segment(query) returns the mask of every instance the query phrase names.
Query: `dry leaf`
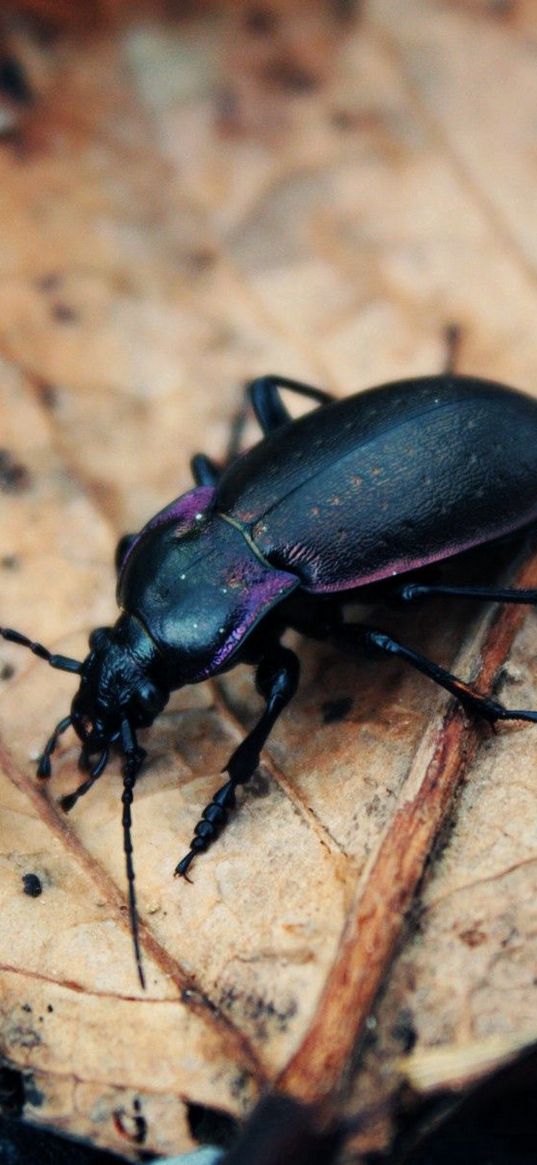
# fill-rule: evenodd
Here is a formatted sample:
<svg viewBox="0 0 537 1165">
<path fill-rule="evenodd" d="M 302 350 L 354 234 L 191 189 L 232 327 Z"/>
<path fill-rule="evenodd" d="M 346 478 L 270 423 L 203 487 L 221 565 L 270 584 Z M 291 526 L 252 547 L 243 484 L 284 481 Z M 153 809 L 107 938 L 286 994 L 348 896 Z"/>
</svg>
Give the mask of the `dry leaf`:
<svg viewBox="0 0 537 1165">
<path fill-rule="evenodd" d="M 199 449 L 220 458 L 244 380 L 273 369 L 345 393 L 388 379 L 430 372 L 445 363 L 445 324 L 461 323 L 460 369 L 531 388 L 537 371 L 533 260 L 532 7 L 506 22 L 487 6 L 405 1 L 402 21 L 383 0 L 373 0 L 360 21 L 339 4 L 220 5 L 179 20 L 154 19 L 82 40 L 30 46 L 40 98 L 0 147 L 0 447 L 5 450 L 0 477 L 0 620 L 79 657 L 91 628 L 114 619 L 114 542 L 189 485 L 188 458 Z M 72 697 L 73 681 L 5 642 L 0 649 L 0 765 L 2 897 L 0 1040 L 6 1062 L 24 1071 L 27 1116 L 129 1154 L 181 1152 L 196 1143 L 189 1118 L 197 1105 L 242 1119 L 265 1086 L 279 1083 L 301 1099 L 332 1102 L 357 1037 L 367 1033 L 345 1112 L 384 1097 L 388 1116 L 403 1074 L 426 1090 L 416 1065 L 432 1064 L 435 1081 L 463 1086 L 535 1035 L 535 729 L 513 725 L 485 738 L 426 680 L 390 663 L 342 661 L 329 647 L 300 642 L 300 692 L 273 733 L 261 768 L 222 839 L 194 866 L 192 887 L 171 877 L 201 810 L 221 781 L 220 769 L 261 708 L 249 669 L 238 669 L 216 683 L 179 691 L 143 741 L 149 752 L 134 804 L 135 859 L 148 991 L 137 983 L 126 913 L 118 762 L 66 819 L 57 800 L 78 782 L 76 743 L 64 736 L 50 783 L 37 782 L 33 761 Z M 374 614 L 437 661 L 489 686 L 499 681 L 506 705 L 537 707 L 535 617 L 518 608 L 502 614 L 446 603 Z M 356 1153 L 390 1138 L 390 1120 L 362 1137 Z M 42 881 L 39 898 L 23 893 L 28 873 Z M 512 103 L 498 82 L 499 62 L 512 81 Z M 537 586 L 537 568 L 529 559 L 520 579 Z M 413 1067 L 400 1058 L 413 1045 Z"/>
</svg>

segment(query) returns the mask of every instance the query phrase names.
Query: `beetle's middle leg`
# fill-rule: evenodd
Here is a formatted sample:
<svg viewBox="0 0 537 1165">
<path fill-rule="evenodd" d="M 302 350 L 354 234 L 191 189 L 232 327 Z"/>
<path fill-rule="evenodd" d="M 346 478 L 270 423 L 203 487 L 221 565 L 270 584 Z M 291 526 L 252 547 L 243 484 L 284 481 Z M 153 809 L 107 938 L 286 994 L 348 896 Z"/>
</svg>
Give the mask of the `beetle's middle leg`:
<svg viewBox="0 0 537 1165">
<path fill-rule="evenodd" d="M 395 656 L 405 661 L 456 697 L 467 711 L 485 718 L 492 723 L 498 720 L 521 720 L 537 722 L 537 710 L 520 710 L 510 709 L 490 697 L 482 695 L 456 676 L 415 650 L 380 631 L 365 626 L 345 624 L 333 637 L 338 645 L 348 651 L 349 646 L 358 641 L 372 652 Z"/>
<path fill-rule="evenodd" d="M 265 708 L 258 722 L 232 754 L 224 770 L 229 776 L 229 780 L 220 788 L 204 811 L 195 829 L 189 852 L 177 865 L 175 874 L 185 876 L 192 860 L 199 853 L 205 851 L 219 835 L 228 820 L 228 810 L 235 808 L 235 791 L 238 785 L 247 783 L 253 775 L 259 763 L 261 751 L 276 721 L 296 692 L 299 678 L 299 663 L 295 654 L 278 643 L 265 652 L 259 661 L 256 672 L 256 687 L 265 700 Z"/>
</svg>

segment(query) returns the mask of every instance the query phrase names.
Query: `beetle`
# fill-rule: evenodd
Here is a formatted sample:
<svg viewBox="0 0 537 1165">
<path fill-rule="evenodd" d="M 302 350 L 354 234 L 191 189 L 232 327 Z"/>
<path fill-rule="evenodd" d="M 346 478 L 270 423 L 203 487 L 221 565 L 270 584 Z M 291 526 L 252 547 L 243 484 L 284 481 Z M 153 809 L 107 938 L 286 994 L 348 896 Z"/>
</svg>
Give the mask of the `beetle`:
<svg viewBox="0 0 537 1165">
<path fill-rule="evenodd" d="M 480 693 L 414 649 L 374 627 L 345 621 L 344 606 L 364 587 L 401 577 L 395 592 L 406 602 L 432 593 L 506 602 L 536 603 L 537 591 L 424 584 L 422 568 L 527 527 L 537 520 L 537 402 L 525 394 L 489 381 L 449 373 L 391 383 L 340 399 L 309 385 L 281 376 L 260 376 L 246 391 L 264 438 L 239 456 L 234 449 L 222 467 L 200 453 L 191 461 L 195 487 L 152 517 L 139 534 L 124 537 L 117 548 L 117 600 L 121 612 L 115 626 L 93 630 L 84 662 L 53 653 L 14 629 L 0 628 L 2 638 L 25 646 L 52 666 L 81 677 L 69 714 L 57 724 L 38 762 L 39 777 L 51 776 L 51 757 L 60 736 L 71 724 L 82 742 L 80 762 L 90 775 L 60 803 L 68 811 L 106 769 L 112 745 L 123 755 L 122 821 L 132 935 L 139 978 L 144 983 L 138 929 L 131 836 L 131 807 L 135 783 L 145 755 L 137 740 L 137 730 L 150 726 L 165 706 L 172 691 L 222 673 L 240 663 L 252 664 L 265 706 L 259 720 L 227 761 L 227 779 L 203 811 L 188 851 L 174 871 L 185 878 L 193 860 L 217 838 L 235 805 L 235 790 L 253 776 L 269 733 L 296 691 L 299 678 L 298 656 L 279 641 L 287 627 L 348 650 L 398 656 L 454 695 L 467 710 L 490 720 L 537 720 L 537 711 L 510 709 Z M 293 420 L 281 398 L 282 388 L 312 400 L 318 406 Z M 246 415 L 244 409 L 237 425 L 235 446 Z"/>
</svg>

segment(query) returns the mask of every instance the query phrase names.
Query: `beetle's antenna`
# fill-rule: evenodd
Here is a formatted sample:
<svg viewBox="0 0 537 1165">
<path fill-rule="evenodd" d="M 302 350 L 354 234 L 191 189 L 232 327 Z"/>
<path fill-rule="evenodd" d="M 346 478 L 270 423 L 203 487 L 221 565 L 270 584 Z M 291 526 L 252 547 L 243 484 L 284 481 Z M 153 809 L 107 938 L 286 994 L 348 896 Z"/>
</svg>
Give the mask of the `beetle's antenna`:
<svg viewBox="0 0 537 1165">
<path fill-rule="evenodd" d="M 51 667 L 73 673 L 80 674 L 82 670 L 82 662 L 60 655 L 51 653 L 48 649 L 41 644 L 31 640 L 19 632 L 12 629 L 0 627 L 0 636 L 6 640 L 28 648 L 38 657 L 45 660 Z"/>
<path fill-rule="evenodd" d="M 139 937 L 138 915 L 135 888 L 135 874 L 133 860 L 133 849 L 131 831 L 132 824 L 131 809 L 134 787 L 139 770 L 146 754 L 144 750 L 138 747 L 134 733 L 128 721 L 124 720 L 121 725 L 121 736 L 125 757 L 125 764 L 123 774 L 122 815 L 123 841 L 126 864 L 130 922 L 135 958 L 139 979 L 142 989 L 146 988 Z"/>
<path fill-rule="evenodd" d="M 37 774 L 39 777 L 46 778 L 50 777 L 51 771 L 50 757 L 57 745 L 59 736 L 65 732 L 72 723 L 72 718 L 69 714 L 59 722 L 50 737 L 46 744 L 42 754 L 39 759 L 37 769 Z"/>
</svg>

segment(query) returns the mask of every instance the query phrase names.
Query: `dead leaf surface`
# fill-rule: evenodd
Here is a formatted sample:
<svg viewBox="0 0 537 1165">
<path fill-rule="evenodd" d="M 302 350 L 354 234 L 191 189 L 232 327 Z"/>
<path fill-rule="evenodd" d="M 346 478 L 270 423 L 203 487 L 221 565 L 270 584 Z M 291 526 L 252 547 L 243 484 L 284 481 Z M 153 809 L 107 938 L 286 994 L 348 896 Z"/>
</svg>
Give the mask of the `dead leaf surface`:
<svg viewBox="0 0 537 1165">
<path fill-rule="evenodd" d="M 533 176 L 529 54 L 534 22 L 530 5 L 502 22 L 486 6 L 405 2 L 405 19 L 393 24 L 390 5 L 374 0 L 359 20 L 324 4 L 273 4 L 273 25 L 262 29 L 246 4 L 211 8 L 177 22 L 161 19 L 31 49 L 40 100 L 0 148 L 0 444 L 11 460 L 0 494 L 1 621 L 68 653 L 83 654 L 89 629 L 114 620 L 114 543 L 189 485 L 188 458 L 199 449 L 220 458 L 244 379 L 274 369 L 342 392 L 443 367 L 445 324 L 462 324 L 461 369 L 531 388 L 536 380 Z M 66 819 L 56 802 L 77 783 L 77 748 L 65 735 L 50 784 L 37 783 L 32 762 L 69 703 L 74 682 L 5 642 L 0 649 L 1 883 L 1 1036 L 4 1057 L 31 1077 L 25 1114 L 135 1156 L 141 1111 L 146 1150 L 171 1154 L 193 1145 L 188 1106 L 203 1105 L 242 1118 L 264 1086 L 278 1080 L 300 1097 L 317 1100 L 336 1088 L 358 1034 L 369 1034 L 347 1107 L 351 1113 L 373 1097 L 394 1095 L 403 1072 L 416 1081 L 429 1051 L 461 1052 L 460 1074 L 446 1058 L 433 1068 L 461 1086 L 492 1060 L 471 1050 L 502 1037 L 506 1048 L 535 1036 L 535 730 L 512 726 L 485 740 L 426 680 L 389 663 L 342 660 L 326 647 L 300 642 L 302 683 L 231 826 L 195 869 L 193 887 L 171 877 L 230 753 L 261 708 L 248 669 L 176 694 L 143 743 L 150 753 L 136 792 L 133 830 L 148 992 L 137 985 L 126 914 L 117 763 Z M 462 604 L 437 604 L 410 612 L 375 612 L 394 632 L 458 673 L 501 685 L 501 699 L 514 707 L 537 707 L 535 616 L 512 610 L 499 618 Z M 393 966 L 392 957 L 440 827 L 452 824 L 420 894 L 420 928 L 409 922 Z M 501 58 L 514 83 L 508 119 L 493 63 Z M 37 899 L 22 893 L 24 874 L 37 873 L 44 889 Z M 530 560 L 525 585 L 537 585 Z"/>
</svg>

